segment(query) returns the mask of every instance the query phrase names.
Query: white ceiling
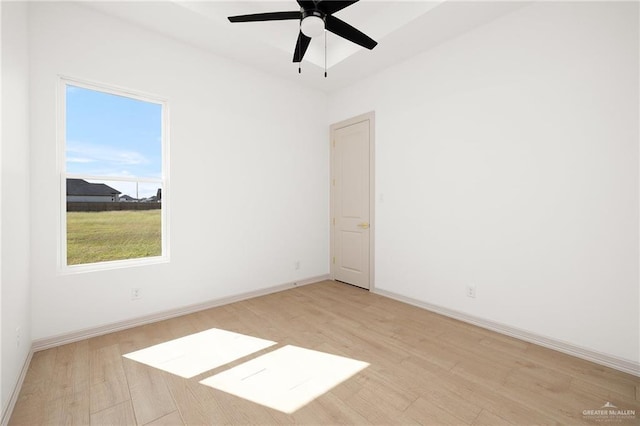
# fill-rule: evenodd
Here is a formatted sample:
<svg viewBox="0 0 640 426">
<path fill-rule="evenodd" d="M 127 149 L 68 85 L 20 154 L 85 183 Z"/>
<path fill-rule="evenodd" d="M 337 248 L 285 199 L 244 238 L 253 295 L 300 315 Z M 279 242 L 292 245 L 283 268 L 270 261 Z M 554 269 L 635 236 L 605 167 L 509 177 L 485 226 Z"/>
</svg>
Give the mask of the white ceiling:
<svg viewBox="0 0 640 426">
<path fill-rule="evenodd" d="M 390 1 L 363 0 L 338 12 L 336 16 L 367 34 L 380 44 L 370 51 L 329 33 L 327 37 L 327 57 L 328 77 L 324 79 L 324 38 L 313 39 L 302 63 L 302 74 L 298 74 L 298 65 L 291 61 L 299 29 L 298 21 L 284 21 L 230 24 L 226 16 L 276 11 L 290 11 L 299 9 L 295 0 L 277 1 L 165 1 L 144 2 L 135 1 L 108 1 L 86 2 L 82 4 L 107 14 L 122 18 L 143 27 L 276 75 L 299 82 L 310 87 L 328 92 L 344 87 L 389 66 L 407 59 L 456 36 L 523 6 L 525 2 L 503 1 L 460 1 L 456 0 Z"/>
</svg>

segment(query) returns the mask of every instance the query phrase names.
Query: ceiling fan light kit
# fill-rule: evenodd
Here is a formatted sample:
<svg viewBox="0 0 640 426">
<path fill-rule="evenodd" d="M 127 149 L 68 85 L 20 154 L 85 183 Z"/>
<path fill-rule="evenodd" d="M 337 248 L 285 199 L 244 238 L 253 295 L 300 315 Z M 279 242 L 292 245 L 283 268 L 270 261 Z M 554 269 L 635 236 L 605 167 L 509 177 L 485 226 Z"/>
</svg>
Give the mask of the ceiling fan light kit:
<svg viewBox="0 0 640 426">
<path fill-rule="evenodd" d="M 357 2 L 358 0 L 343 1 L 333 0 L 297 0 L 301 11 L 274 12 L 235 16 L 227 17 L 231 23 L 285 20 L 300 20 L 300 28 L 293 56 L 293 63 L 301 63 L 312 38 L 325 34 L 325 77 L 327 76 L 326 67 L 326 31 L 329 31 L 343 38 L 370 50 L 378 44 L 365 34 L 343 21 L 333 16 L 333 14 Z M 300 65 L 297 71 L 301 72 Z"/>
<path fill-rule="evenodd" d="M 325 23 L 324 18 L 319 12 L 315 11 L 309 12 L 303 12 L 303 17 L 301 21 L 300 28 L 301 32 L 306 36 L 311 38 L 319 36 L 323 34 L 325 30 Z"/>
</svg>

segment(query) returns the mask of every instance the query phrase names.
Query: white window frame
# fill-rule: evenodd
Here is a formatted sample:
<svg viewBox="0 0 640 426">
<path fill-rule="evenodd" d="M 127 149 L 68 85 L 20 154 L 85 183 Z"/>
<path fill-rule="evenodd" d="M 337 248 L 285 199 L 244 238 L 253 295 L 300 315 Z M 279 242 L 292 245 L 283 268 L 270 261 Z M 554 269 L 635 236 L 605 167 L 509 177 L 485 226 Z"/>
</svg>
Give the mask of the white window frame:
<svg viewBox="0 0 640 426">
<path fill-rule="evenodd" d="M 59 273 L 68 274 L 125 268 L 155 264 L 168 263 L 170 259 L 169 252 L 169 212 L 170 208 L 169 161 L 169 107 L 168 100 L 157 96 L 111 85 L 87 81 L 65 76 L 58 75 L 57 101 L 57 172 L 59 179 L 60 204 L 58 211 L 58 241 L 58 256 Z M 68 174 L 66 170 L 66 89 L 68 85 L 134 99 L 160 105 L 162 109 L 161 149 L 162 155 L 162 178 L 137 177 L 133 179 L 107 175 L 101 176 L 78 174 Z M 131 181 L 160 183 L 162 190 L 161 223 L 161 239 L 162 255 L 156 256 L 72 265 L 67 265 L 67 225 L 66 178 L 78 178 L 92 180 L 132 182 Z"/>
</svg>

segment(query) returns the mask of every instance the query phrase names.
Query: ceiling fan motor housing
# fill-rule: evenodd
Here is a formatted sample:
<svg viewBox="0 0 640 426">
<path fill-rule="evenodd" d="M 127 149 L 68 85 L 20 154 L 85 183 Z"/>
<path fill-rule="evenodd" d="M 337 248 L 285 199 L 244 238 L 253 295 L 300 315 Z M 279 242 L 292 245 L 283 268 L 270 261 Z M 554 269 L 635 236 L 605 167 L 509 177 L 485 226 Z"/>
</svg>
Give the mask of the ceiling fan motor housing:
<svg viewBox="0 0 640 426">
<path fill-rule="evenodd" d="M 323 34 L 325 29 L 325 14 L 318 10 L 302 10 L 301 29 L 302 33 L 308 37 L 312 38 L 319 36 Z"/>
</svg>

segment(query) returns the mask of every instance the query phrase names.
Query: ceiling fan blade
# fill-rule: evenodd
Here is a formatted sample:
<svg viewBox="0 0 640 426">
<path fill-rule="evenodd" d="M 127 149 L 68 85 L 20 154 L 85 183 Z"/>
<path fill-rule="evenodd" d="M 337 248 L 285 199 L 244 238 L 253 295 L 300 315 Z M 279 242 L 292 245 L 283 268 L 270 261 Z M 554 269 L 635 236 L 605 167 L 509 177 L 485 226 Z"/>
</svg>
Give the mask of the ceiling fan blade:
<svg viewBox="0 0 640 426">
<path fill-rule="evenodd" d="M 274 12 L 253 14 L 245 15 L 241 15 L 228 17 L 229 21 L 233 23 L 242 22 L 270 21 L 284 20 L 288 20 L 301 19 L 301 11 L 292 11 L 290 12 Z"/>
<path fill-rule="evenodd" d="M 377 45 L 377 42 L 372 39 L 365 34 L 343 21 L 331 15 L 327 15 L 325 19 L 325 29 L 354 43 L 371 50 Z"/>
<path fill-rule="evenodd" d="M 312 0 L 297 0 L 297 2 L 300 6 L 302 8 L 306 10 L 309 9 L 315 9 L 316 5 L 317 2 Z"/>
<path fill-rule="evenodd" d="M 327 14 L 332 14 L 337 12 L 359 1 L 360 0 L 342 1 L 334 1 L 322 0 L 317 3 L 317 7 L 322 11 Z"/>
<path fill-rule="evenodd" d="M 301 62 L 303 58 L 310 43 L 311 39 L 305 35 L 300 31 L 299 34 L 296 45 L 293 58 L 293 62 Z"/>
</svg>

